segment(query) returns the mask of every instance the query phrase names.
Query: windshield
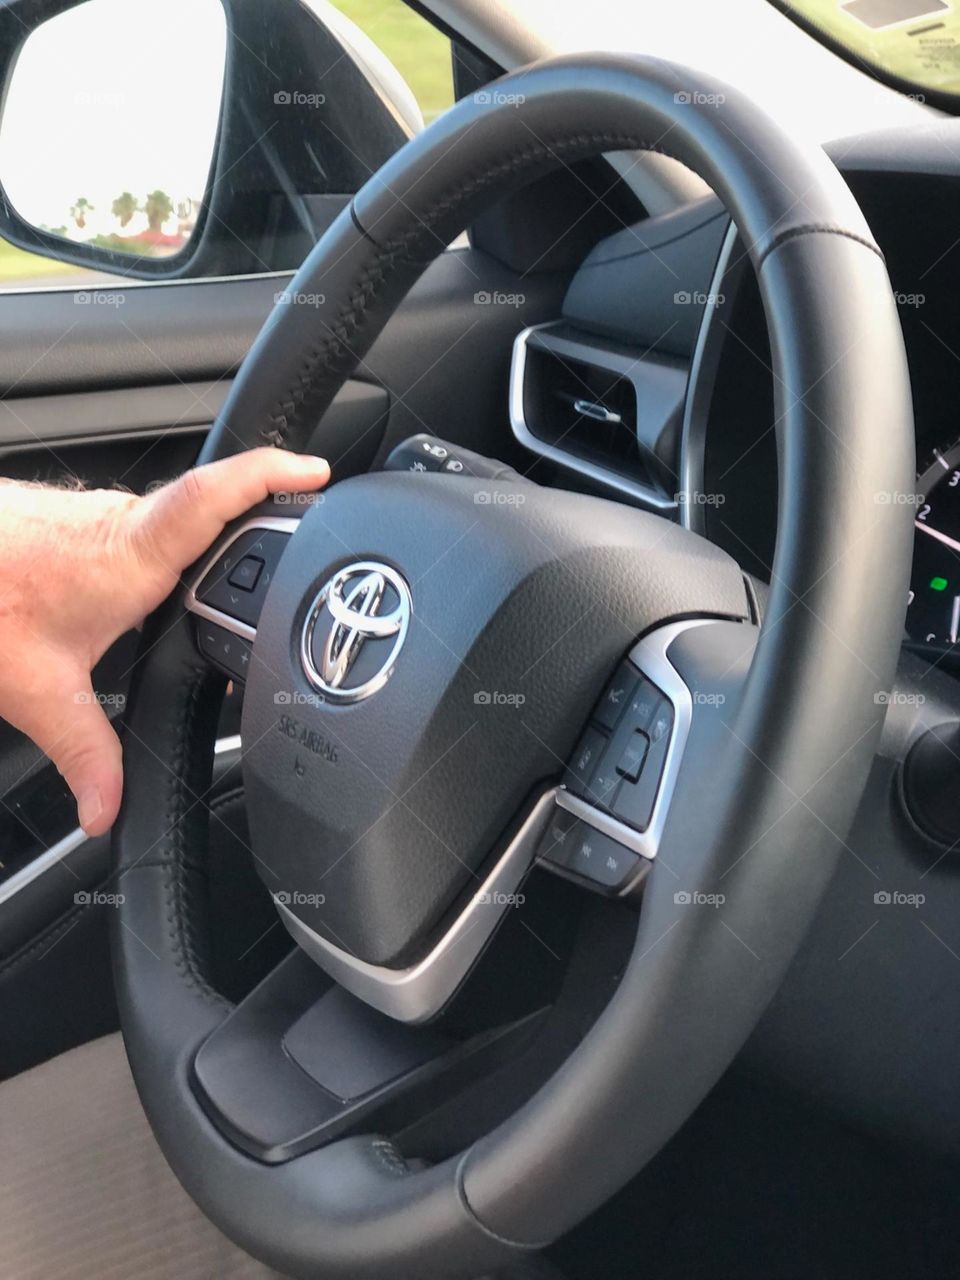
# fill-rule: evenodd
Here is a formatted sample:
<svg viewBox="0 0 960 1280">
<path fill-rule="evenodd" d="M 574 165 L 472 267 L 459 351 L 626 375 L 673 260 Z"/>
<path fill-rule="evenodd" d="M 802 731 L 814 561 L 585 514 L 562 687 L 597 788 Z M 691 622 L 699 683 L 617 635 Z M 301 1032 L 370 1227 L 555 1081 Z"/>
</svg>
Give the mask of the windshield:
<svg viewBox="0 0 960 1280">
<path fill-rule="evenodd" d="M 946 0 L 784 0 L 785 10 L 807 25 L 811 32 L 834 44 L 868 68 L 899 83 L 922 100 L 929 94 L 939 99 L 960 94 L 960 14 Z"/>
<path fill-rule="evenodd" d="M 918 97 L 912 98 L 872 78 L 863 67 L 849 64 L 765 0 L 644 0 L 631 4 L 621 0 L 593 0 L 580 4 L 550 0 L 512 0 L 511 7 L 537 32 L 546 52 L 605 50 L 651 54 L 705 70 L 739 87 L 787 128 L 821 143 L 845 136 L 929 119 L 934 110 Z M 812 0 L 810 7 L 839 9 L 836 0 Z"/>
</svg>

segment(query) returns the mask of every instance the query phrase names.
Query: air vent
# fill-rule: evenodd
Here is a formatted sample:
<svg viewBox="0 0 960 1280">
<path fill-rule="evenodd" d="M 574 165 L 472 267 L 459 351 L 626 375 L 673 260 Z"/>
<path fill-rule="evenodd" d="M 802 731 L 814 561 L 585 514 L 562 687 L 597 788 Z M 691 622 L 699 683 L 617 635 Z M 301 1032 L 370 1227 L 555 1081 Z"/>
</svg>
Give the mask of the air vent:
<svg viewBox="0 0 960 1280">
<path fill-rule="evenodd" d="M 531 450 L 610 489 L 659 508 L 675 505 L 678 442 L 688 372 L 681 362 L 616 345 L 599 345 L 597 340 L 561 322 L 530 329 L 519 335 L 515 346 L 511 382 L 511 419 L 516 437 Z"/>
</svg>

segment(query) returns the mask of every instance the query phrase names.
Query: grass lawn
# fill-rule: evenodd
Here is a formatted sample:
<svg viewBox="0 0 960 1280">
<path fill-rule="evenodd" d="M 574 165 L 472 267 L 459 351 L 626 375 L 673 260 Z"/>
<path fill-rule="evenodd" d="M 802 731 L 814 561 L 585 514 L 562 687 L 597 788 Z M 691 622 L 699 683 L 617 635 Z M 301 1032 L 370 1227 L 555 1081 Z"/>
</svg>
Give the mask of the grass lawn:
<svg viewBox="0 0 960 1280">
<path fill-rule="evenodd" d="M 56 277 L 65 274 L 76 274 L 78 268 L 40 256 L 28 253 L 0 239 L 0 288 L 4 283 L 43 277 L 53 277 L 50 283 L 56 283 Z"/>
<path fill-rule="evenodd" d="M 407 82 L 417 100 L 427 124 L 453 104 L 453 92 L 450 41 L 422 17 L 399 0 L 332 0 L 333 4 L 355 23 L 385 54 Z"/>
</svg>

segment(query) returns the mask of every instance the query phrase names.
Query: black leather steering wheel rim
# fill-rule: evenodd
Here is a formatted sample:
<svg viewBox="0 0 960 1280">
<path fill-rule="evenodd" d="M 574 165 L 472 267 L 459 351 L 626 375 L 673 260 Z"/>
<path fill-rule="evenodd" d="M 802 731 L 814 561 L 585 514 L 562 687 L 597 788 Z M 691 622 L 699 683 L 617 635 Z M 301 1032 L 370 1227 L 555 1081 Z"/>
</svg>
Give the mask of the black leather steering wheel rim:
<svg viewBox="0 0 960 1280">
<path fill-rule="evenodd" d="M 656 877 L 647 892 L 633 960 L 608 1008 L 564 1067 L 515 1116 L 459 1157 L 414 1173 L 382 1138 L 352 1137 L 278 1167 L 262 1166 L 232 1147 L 205 1116 L 191 1088 L 192 1056 L 229 1009 L 207 981 L 203 955 L 205 813 L 197 801 L 207 787 L 221 684 L 198 658 L 181 600 L 173 600 L 149 622 L 131 701 L 124 749 L 127 790 L 114 848 L 124 896 L 114 932 L 117 985 L 126 1044 L 144 1107 L 172 1167 L 207 1214 L 250 1251 L 292 1274 L 335 1276 L 470 1275 L 554 1239 L 603 1202 L 641 1168 L 692 1111 L 740 1047 L 775 990 L 825 889 L 869 769 L 881 722 L 874 695 L 890 684 L 899 648 L 912 542 L 908 508 L 875 501 L 879 492 L 908 491 L 913 475 L 912 412 L 902 339 L 883 260 L 849 191 L 822 152 L 798 146 L 737 91 L 708 77 L 650 59 L 594 56 L 557 59 L 506 77 L 483 100 L 462 102 L 390 161 L 364 188 L 307 259 L 290 289 L 327 296 L 335 305 L 323 325 L 309 308 L 277 308 L 252 349 L 204 452 L 203 462 L 266 442 L 297 449 L 427 263 L 489 202 L 552 166 L 602 152 L 654 148 L 698 170 L 727 204 L 758 274 L 773 354 L 780 467 L 780 523 L 772 594 L 734 725 L 743 750 L 690 762 L 716 807 L 715 829 L 709 837 L 695 825 L 696 791 L 672 807 L 671 822 L 692 883 L 714 882 L 732 832 L 751 852 L 726 879 L 734 920 L 766 920 L 761 963 L 689 913 L 662 933 L 675 883 Z M 815 804 L 824 725 L 840 707 L 851 743 Z M 784 807 L 782 787 L 801 800 Z"/>
</svg>

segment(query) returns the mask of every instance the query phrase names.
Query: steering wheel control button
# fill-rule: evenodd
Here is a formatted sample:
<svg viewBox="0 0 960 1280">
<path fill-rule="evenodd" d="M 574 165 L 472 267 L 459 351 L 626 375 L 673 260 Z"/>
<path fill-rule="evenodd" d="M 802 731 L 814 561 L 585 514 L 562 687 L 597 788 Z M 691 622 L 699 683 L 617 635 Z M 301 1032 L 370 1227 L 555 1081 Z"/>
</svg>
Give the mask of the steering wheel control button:
<svg viewBox="0 0 960 1280">
<path fill-rule="evenodd" d="M 643 832 L 649 826 L 658 792 L 671 739 L 673 723 L 673 708 L 667 700 L 663 699 L 651 727 L 649 746 L 635 782 L 624 781 L 617 794 L 613 808 L 614 815 L 635 829 Z"/>
<path fill-rule="evenodd" d="M 662 698 L 661 692 L 647 678 L 641 678 L 632 698 L 630 706 L 630 721 L 635 729 L 647 730 L 659 709 Z"/>
<path fill-rule="evenodd" d="M 564 865 L 567 870 L 589 881 L 601 889 L 617 890 L 635 875 L 640 863 L 640 858 L 608 836 L 596 830 L 584 823 L 580 823 L 570 842 L 568 858 Z"/>
<path fill-rule="evenodd" d="M 256 588 L 262 571 L 264 567 L 264 561 L 256 556 L 249 555 L 242 558 L 234 570 L 229 575 L 227 583 L 244 591 L 251 592 Z"/>
<path fill-rule="evenodd" d="M 591 781 L 606 748 L 608 740 L 605 734 L 591 726 L 584 733 L 571 759 L 565 780 L 567 787 L 578 794 L 589 794 Z"/>
<path fill-rule="evenodd" d="M 611 732 L 616 726 L 633 696 L 638 683 L 638 672 L 629 662 L 623 662 L 602 696 L 594 717 L 598 723 Z"/>
<path fill-rule="evenodd" d="M 567 810 L 556 807 L 537 850 L 537 857 L 558 866 L 566 866 L 574 840 L 575 829 L 581 825 Z"/>
<path fill-rule="evenodd" d="M 393 449 L 386 460 L 383 468 L 388 471 L 405 471 L 417 473 L 436 472 L 495 480 L 524 480 L 522 476 L 507 465 L 433 436 L 421 433 L 407 439 Z"/>
<path fill-rule="evenodd" d="M 198 641 L 201 652 L 225 672 L 237 680 L 245 681 L 252 653 L 251 642 L 224 628 L 204 620 L 199 620 L 197 625 Z"/>
<path fill-rule="evenodd" d="M 407 634 L 412 611 L 412 597 L 405 579 L 389 565 L 373 561 L 361 561 L 346 566 L 327 581 L 309 608 L 301 637 L 301 663 L 310 683 L 330 702 L 351 703 L 365 699 L 382 688 L 391 675 Z"/>
<path fill-rule="evenodd" d="M 290 535 L 282 531 L 254 527 L 241 532 L 219 555 L 215 562 L 208 567 L 195 593 L 197 602 L 251 627 L 256 626 L 267 591 Z"/>
<path fill-rule="evenodd" d="M 635 730 L 623 751 L 616 766 L 616 772 L 630 783 L 638 782 L 649 747 L 649 739 L 646 733 L 641 730 Z"/>
</svg>

